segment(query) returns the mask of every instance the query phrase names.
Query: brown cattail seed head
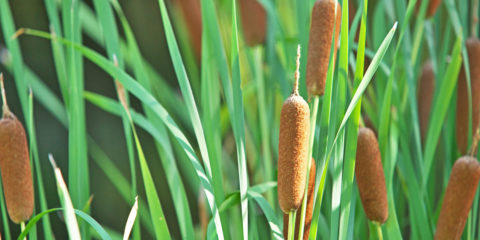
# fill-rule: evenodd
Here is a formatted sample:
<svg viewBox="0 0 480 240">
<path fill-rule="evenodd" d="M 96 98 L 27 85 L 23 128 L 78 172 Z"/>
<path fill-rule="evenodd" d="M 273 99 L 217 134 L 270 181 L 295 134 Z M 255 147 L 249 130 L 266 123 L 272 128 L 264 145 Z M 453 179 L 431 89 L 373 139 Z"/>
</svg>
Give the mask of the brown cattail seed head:
<svg viewBox="0 0 480 240">
<path fill-rule="evenodd" d="M 480 165 L 476 159 L 470 156 L 464 156 L 457 160 L 454 164 L 446 190 L 441 210 L 437 224 L 437 228 L 435 234 L 435 240 L 460 239 L 473 201 L 480 177 Z"/>
<path fill-rule="evenodd" d="M 304 234 L 304 240 L 308 239 L 309 237 L 309 233 L 312 219 L 313 215 L 313 196 L 315 184 L 316 168 L 315 160 L 312 158 L 311 162 L 311 166 L 309 176 L 308 186 L 307 205 L 306 213 L 305 217 Z M 289 223 L 288 214 L 284 214 L 283 218 L 284 226 L 283 224 L 284 227 L 283 231 L 285 239 L 287 238 L 288 234 L 288 225 Z M 299 238 L 298 237 L 298 232 L 300 220 L 300 216 L 298 214 L 296 218 L 295 229 L 295 239 Z"/>
<path fill-rule="evenodd" d="M 472 133 L 474 134 L 480 123 L 480 50 L 480 41 L 476 38 L 469 38 L 466 42 L 466 46 L 468 54 L 468 58 L 470 69 L 471 88 L 472 100 Z M 468 150 L 468 126 L 469 122 L 468 113 L 469 110 L 468 105 L 468 92 L 466 75 L 464 67 L 462 68 L 459 75 L 457 93 L 456 127 L 456 136 L 458 148 L 462 154 L 466 154 Z"/>
<path fill-rule="evenodd" d="M 433 16 L 435 14 L 437 9 L 441 2 L 441 0 L 429 0 L 429 1 L 426 12 L 425 18 L 429 18 Z M 421 5 L 423 0 L 418 0 L 416 4 L 416 10 L 419 11 Z"/>
<path fill-rule="evenodd" d="M 267 20 L 266 16 L 266 12 L 263 6 L 256 0 L 239 0 L 240 11 L 243 30 L 244 37 L 246 42 L 248 46 L 253 46 L 264 43 L 266 36 L 266 24 Z"/>
<path fill-rule="evenodd" d="M 4 110 L 2 119 L 0 119 L 0 167 L 2 178 L 3 188 L 8 212 L 11 220 L 17 224 L 21 222 L 29 219 L 33 212 L 34 206 L 34 197 L 33 186 L 29 155 L 27 141 L 25 131 L 19 120 L 9 110 L 6 102 L 4 100 Z M 3 78 L 0 76 L 2 84 L 2 92 L 4 97 Z"/>
<path fill-rule="evenodd" d="M 433 70 L 432 63 L 428 60 L 423 66 L 421 74 L 419 79 L 418 94 L 417 98 L 418 102 L 418 106 L 420 127 L 421 136 L 423 141 L 425 140 L 427 132 L 431 107 L 433 99 L 435 87 L 435 76 Z"/>
<path fill-rule="evenodd" d="M 185 22 L 185 24 L 188 29 L 188 33 L 196 55 L 197 59 L 200 59 L 201 53 L 202 25 L 201 4 L 200 0 L 179 0 L 176 1 L 180 8 Z"/>
<path fill-rule="evenodd" d="M 330 55 L 331 50 L 332 38 L 335 29 L 335 34 L 333 55 L 332 64 L 334 64 L 336 58 L 338 37 L 340 28 L 341 18 L 341 8 L 336 0 L 319 0 L 315 2 L 312 12 L 312 18 L 309 41 L 307 63 L 306 78 L 307 88 L 310 95 L 323 95 L 324 93 Z"/>
<path fill-rule="evenodd" d="M 369 220 L 384 224 L 388 217 L 388 205 L 385 178 L 378 143 L 374 132 L 368 128 L 360 128 L 358 136 L 355 171 L 359 191 L 363 208 Z"/>
<path fill-rule="evenodd" d="M 278 172 L 278 195 L 280 206 L 283 212 L 287 213 L 300 207 L 302 200 L 304 194 L 308 153 L 309 137 L 309 116 L 310 114 L 309 107 L 306 101 L 294 91 L 285 101 L 282 107 L 280 122 L 279 147 Z"/>
</svg>

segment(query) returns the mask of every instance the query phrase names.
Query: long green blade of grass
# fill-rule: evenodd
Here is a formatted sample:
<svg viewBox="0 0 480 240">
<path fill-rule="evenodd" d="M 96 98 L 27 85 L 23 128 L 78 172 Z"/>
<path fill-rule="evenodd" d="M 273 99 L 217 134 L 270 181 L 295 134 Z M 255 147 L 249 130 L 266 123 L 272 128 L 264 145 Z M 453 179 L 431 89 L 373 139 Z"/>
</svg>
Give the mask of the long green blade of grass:
<svg viewBox="0 0 480 240">
<path fill-rule="evenodd" d="M 34 121 L 34 115 L 33 106 L 34 108 L 33 99 L 33 94 L 30 90 L 29 99 L 29 107 L 28 128 L 27 126 L 30 143 L 30 149 L 32 161 L 32 165 L 34 168 L 35 174 L 32 173 L 32 176 L 36 174 L 36 180 L 38 191 L 37 190 L 40 207 L 40 211 L 44 211 L 48 209 L 47 202 L 45 192 L 44 184 L 38 149 L 35 126 Z M 53 235 L 51 227 L 50 218 L 49 216 L 45 216 L 42 220 L 43 229 L 45 238 L 53 238 Z"/>
<path fill-rule="evenodd" d="M 89 171 L 87 153 L 85 109 L 83 95 L 84 84 L 83 79 L 83 64 L 81 54 L 77 52 L 73 46 L 68 46 L 66 52 L 67 74 L 69 81 L 68 87 L 69 101 L 68 111 L 69 127 L 69 180 L 69 184 L 71 191 L 72 200 L 75 206 L 83 206 L 88 200 L 90 192 L 89 181 Z M 65 38 L 76 43 L 81 43 L 81 31 L 79 17 L 79 1 L 72 0 L 62 1 L 62 15 Z M 88 238 L 87 229 L 82 224 L 82 232 L 86 238 Z"/>
<path fill-rule="evenodd" d="M 234 130 L 235 140 L 237 148 L 237 161 L 240 186 L 241 205 L 243 229 L 243 239 L 247 239 L 248 233 L 248 201 L 246 196 L 248 187 L 249 186 L 247 174 L 247 163 L 245 145 L 244 110 L 241 86 L 240 64 L 239 59 L 238 36 L 236 2 L 237 1 L 232 0 L 232 34 L 231 57 L 232 80 L 233 96 L 234 107 L 233 109 L 235 113 L 231 118 L 234 122 L 232 123 Z"/>
</svg>

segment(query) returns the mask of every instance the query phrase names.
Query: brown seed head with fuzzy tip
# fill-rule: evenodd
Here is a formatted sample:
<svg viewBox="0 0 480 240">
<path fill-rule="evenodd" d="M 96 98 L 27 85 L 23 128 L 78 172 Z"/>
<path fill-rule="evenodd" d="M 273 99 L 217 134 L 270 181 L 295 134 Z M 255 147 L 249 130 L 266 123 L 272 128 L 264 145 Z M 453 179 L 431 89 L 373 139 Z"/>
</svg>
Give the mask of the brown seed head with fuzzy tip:
<svg viewBox="0 0 480 240">
<path fill-rule="evenodd" d="M 34 207 L 34 195 L 28 148 L 25 131 L 22 125 L 18 120 L 13 113 L 11 113 L 5 100 L 5 95 L 2 76 L 0 76 L 0 80 L 2 83 L 2 95 L 4 100 L 3 111 L 3 116 L 0 120 L 0 167 L 5 198 L 8 212 L 11 220 L 17 224 L 27 220 L 31 217 Z"/>
<path fill-rule="evenodd" d="M 480 165 L 475 157 L 465 156 L 458 159 L 454 164 L 446 190 L 440 214 L 438 220 L 435 235 L 435 240 L 460 239 L 474 198 L 480 177 Z"/>
<path fill-rule="evenodd" d="M 480 123 L 480 40 L 476 38 L 469 38 L 466 42 L 466 46 L 468 54 L 468 58 L 470 70 L 472 102 L 472 133 L 474 134 Z M 457 145 L 461 153 L 462 154 L 466 154 L 468 150 L 468 126 L 469 122 L 468 113 L 469 110 L 468 105 L 468 92 L 466 75 L 464 67 L 460 71 L 459 75 L 457 91 L 456 129 L 456 133 Z"/>
<path fill-rule="evenodd" d="M 332 42 L 332 37 L 335 29 L 334 49 L 332 63 L 333 65 L 335 62 L 337 50 L 337 45 L 341 20 L 341 8 L 336 0 L 319 0 L 315 2 L 312 12 L 312 18 L 310 32 L 308 51 L 306 76 L 307 88 L 310 95 L 318 95 L 320 96 L 324 94 L 325 85 L 327 74 Z"/>
<path fill-rule="evenodd" d="M 388 217 L 388 205 L 385 178 L 378 143 L 374 132 L 368 128 L 360 128 L 358 135 L 357 150 L 356 156 L 355 173 L 361 200 L 365 212 L 369 220 L 384 224 Z"/>
<path fill-rule="evenodd" d="M 305 218 L 304 233 L 304 240 L 308 239 L 309 237 L 310 228 L 313 215 L 313 196 L 315 184 L 316 168 L 315 160 L 312 157 L 308 185 L 307 206 Z M 289 223 L 288 214 L 284 214 L 283 218 L 284 226 L 283 224 L 284 228 L 283 231 L 285 239 L 287 238 L 288 234 L 288 227 L 287 227 Z M 298 237 L 298 227 L 299 229 L 300 218 L 298 214 L 296 218 L 295 229 L 295 239 L 299 238 Z"/>
<path fill-rule="evenodd" d="M 432 63 L 429 61 L 423 65 L 421 74 L 419 79 L 418 94 L 417 98 L 418 102 L 418 106 L 420 127 L 421 136 L 423 141 L 425 140 L 427 132 L 431 107 L 433 99 L 435 87 L 435 76 L 433 70 Z"/>
<path fill-rule="evenodd" d="M 296 210 L 300 207 L 305 189 L 306 170 L 307 166 L 309 139 L 310 111 L 307 103 L 298 93 L 299 66 L 300 50 L 298 46 L 297 65 L 297 70 L 295 76 L 295 83 L 292 94 L 286 99 L 282 107 L 280 121 L 279 146 L 278 173 L 278 184 L 277 188 L 280 207 L 284 213 Z"/>
<path fill-rule="evenodd" d="M 264 43 L 266 36 L 266 23 L 267 21 L 266 16 L 266 12 L 262 5 L 256 0 L 239 0 L 240 11 L 243 30 L 245 40 L 248 46 L 253 46 Z"/>
</svg>

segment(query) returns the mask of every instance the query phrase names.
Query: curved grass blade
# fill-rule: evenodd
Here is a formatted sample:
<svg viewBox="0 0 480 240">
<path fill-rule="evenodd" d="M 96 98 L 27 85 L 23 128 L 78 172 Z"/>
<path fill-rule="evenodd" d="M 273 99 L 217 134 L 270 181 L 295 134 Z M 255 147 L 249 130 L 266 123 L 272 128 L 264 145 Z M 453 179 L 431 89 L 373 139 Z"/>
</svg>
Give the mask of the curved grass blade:
<svg viewBox="0 0 480 240">
<path fill-rule="evenodd" d="M 74 213 L 90 224 L 90 225 L 98 234 L 103 240 L 111 240 L 110 236 L 108 234 L 102 226 L 95 220 L 87 214 L 79 210 L 75 209 L 74 208 Z M 61 211 L 65 210 L 62 208 L 52 208 L 54 209 L 49 209 L 42 212 L 34 216 L 29 222 L 26 226 L 24 231 L 19 235 L 18 240 L 24 239 L 35 224 L 43 218 L 53 212 Z"/>
</svg>

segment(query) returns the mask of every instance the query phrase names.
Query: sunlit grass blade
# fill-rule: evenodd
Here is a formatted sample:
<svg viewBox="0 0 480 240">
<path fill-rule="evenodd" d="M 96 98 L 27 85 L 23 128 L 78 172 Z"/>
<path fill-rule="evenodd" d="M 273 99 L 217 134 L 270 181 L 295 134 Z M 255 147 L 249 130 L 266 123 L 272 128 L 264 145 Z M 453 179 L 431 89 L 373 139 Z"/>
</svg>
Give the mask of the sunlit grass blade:
<svg viewBox="0 0 480 240">
<path fill-rule="evenodd" d="M 157 239 L 162 238 L 167 239 L 171 239 L 170 233 L 167 224 L 154 182 L 139 139 L 131 116 L 125 94 L 125 89 L 121 83 L 115 82 L 117 86 L 117 91 L 119 100 L 121 103 L 129 120 L 136 146 L 141 172 L 146 194 L 151 217 L 152 224 L 154 228 L 156 237 Z"/>
<path fill-rule="evenodd" d="M 124 240 L 128 240 L 133 227 L 133 225 L 134 225 L 138 210 L 138 197 L 136 197 L 135 200 L 135 202 L 131 210 L 127 220 L 126 226 L 124 232 L 123 238 Z"/>
<path fill-rule="evenodd" d="M 55 180 L 56 178 L 58 192 L 61 204 L 63 207 L 63 211 L 66 225 L 68 230 L 68 234 L 70 239 L 81 239 L 80 231 L 78 225 L 73 206 L 67 187 L 65 183 L 60 169 L 58 168 L 52 155 L 50 153 L 49 159 L 54 171 L 55 175 Z"/>
</svg>

